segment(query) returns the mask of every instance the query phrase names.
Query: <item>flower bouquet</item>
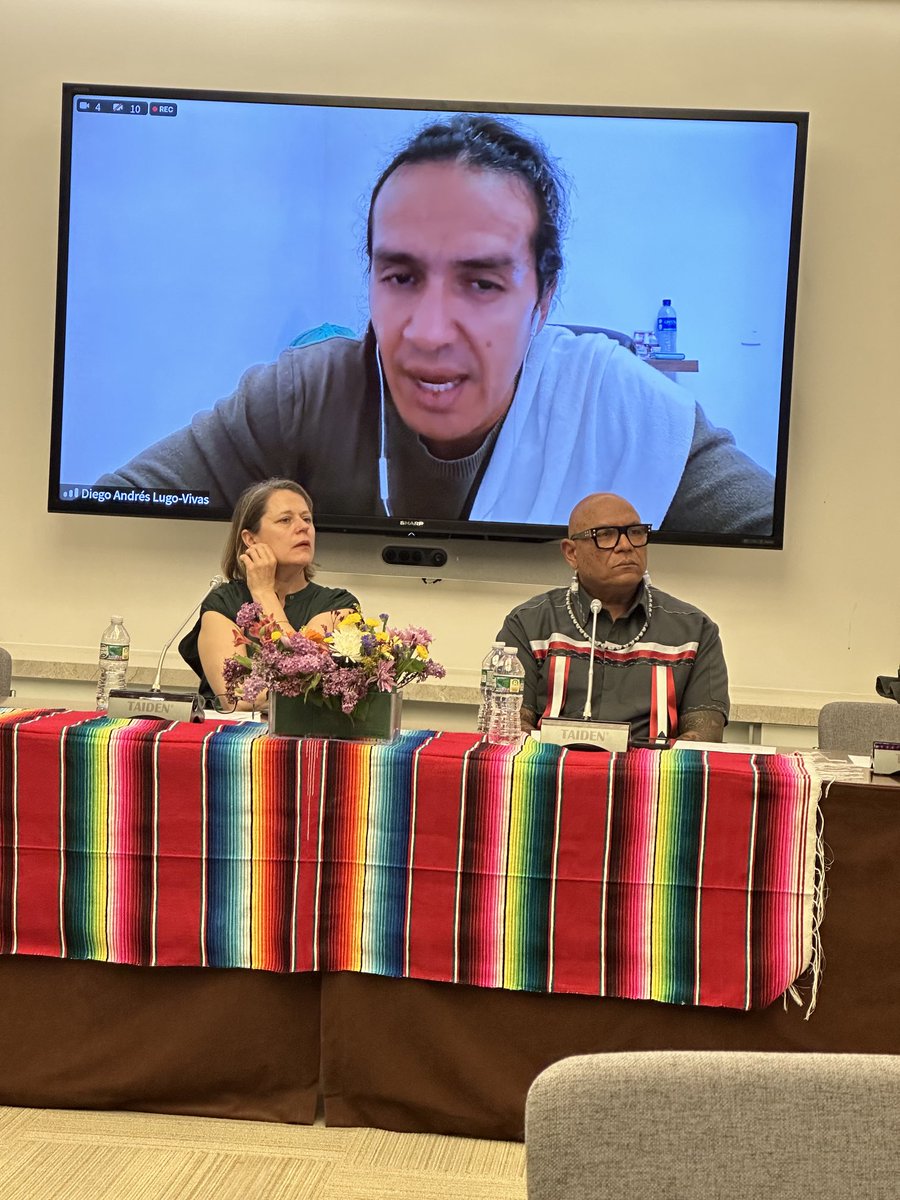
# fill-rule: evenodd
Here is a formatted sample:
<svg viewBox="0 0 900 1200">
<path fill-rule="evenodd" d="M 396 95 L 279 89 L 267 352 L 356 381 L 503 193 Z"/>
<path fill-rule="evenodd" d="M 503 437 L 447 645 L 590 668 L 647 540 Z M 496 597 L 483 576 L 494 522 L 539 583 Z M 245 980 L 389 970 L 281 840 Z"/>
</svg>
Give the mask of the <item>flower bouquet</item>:
<svg viewBox="0 0 900 1200">
<path fill-rule="evenodd" d="M 445 676 L 444 667 L 432 660 L 430 652 L 431 635 L 423 628 L 390 629 L 387 614 L 381 614 L 376 622 L 356 611 L 339 620 L 331 634 L 307 627 L 288 635 L 255 602 L 243 605 L 236 615 L 235 653 L 224 665 L 227 696 L 252 702 L 268 691 L 272 731 L 335 737 L 392 737 L 399 727 L 399 691 L 409 682 Z"/>
</svg>

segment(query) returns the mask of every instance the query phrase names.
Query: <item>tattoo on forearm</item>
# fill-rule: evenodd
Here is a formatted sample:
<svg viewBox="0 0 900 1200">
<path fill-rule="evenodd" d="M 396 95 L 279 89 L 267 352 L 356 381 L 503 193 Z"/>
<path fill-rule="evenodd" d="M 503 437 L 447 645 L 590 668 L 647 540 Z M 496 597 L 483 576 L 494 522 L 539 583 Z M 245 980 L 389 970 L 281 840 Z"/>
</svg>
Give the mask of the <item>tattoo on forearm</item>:
<svg viewBox="0 0 900 1200">
<path fill-rule="evenodd" d="M 720 712 L 713 710 L 698 710 L 685 714 L 679 721 L 679 736 L 689 740 L 716 742 L 722 742 L 725 722 L 724 716 Z"/>
</svg>

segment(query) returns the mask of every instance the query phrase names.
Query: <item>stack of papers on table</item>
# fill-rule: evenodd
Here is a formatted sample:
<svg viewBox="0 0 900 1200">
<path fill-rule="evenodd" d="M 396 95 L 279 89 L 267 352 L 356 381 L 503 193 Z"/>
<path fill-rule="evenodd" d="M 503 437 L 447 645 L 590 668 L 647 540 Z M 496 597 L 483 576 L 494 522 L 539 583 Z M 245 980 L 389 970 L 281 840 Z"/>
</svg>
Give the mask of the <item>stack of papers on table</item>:
<svg viewBox="0 0 900 1200">
<path fill-rule="evenodd" d="M 778 752 L 775 747 L 769 746 L 735 743 L 714 743 L 684 739 L 677 739 L 672 748 L 732 753 L 772 755 Z"/>
<path fill-rule="evenodd" d="M 207 709 L 204 712 L 204 719 L 208 721 L 229 722 L 243 722 L 247 721 L 260 722 L 266 722 L 267 716 L 258 712 L 241 711 L 224 714 L 215 710 Z"/>
</svg>

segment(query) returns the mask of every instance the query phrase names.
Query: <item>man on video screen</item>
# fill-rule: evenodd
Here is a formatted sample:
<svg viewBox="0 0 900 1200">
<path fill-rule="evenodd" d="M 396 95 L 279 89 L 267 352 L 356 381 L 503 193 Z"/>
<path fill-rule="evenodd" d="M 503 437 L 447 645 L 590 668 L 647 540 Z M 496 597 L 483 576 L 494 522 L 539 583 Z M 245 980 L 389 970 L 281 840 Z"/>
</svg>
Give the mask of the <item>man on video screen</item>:
<svg viewBox="0 0 900 1200">
<path fill-rule="evenodd" d="M 464 114 L 428 125 L 396 155 L 374 186 L 368 211 L 369 326 L 362 339 L 330 326 L 311 332 L 272 363 L 247 370 L 234 393 L 99 482 L 105 486 L 208 489 L 212 506 L 229 509 L 248 483 L 275 475 L 298 479 L 312 493 L 319 513 L 562 525 L 579 497 L 598 490 L 628 495 L 652 525 L 683 531 L 765 535 L 771 533 L 774 483 L 770 474 L 737 449 L 729 432 L 713 428 L 693 398 L 601 331 L 577 332 L 547 322 L 561 271 L 566 198 L 559 172 L 541 145 L 504 120 Z"/>
</svg>

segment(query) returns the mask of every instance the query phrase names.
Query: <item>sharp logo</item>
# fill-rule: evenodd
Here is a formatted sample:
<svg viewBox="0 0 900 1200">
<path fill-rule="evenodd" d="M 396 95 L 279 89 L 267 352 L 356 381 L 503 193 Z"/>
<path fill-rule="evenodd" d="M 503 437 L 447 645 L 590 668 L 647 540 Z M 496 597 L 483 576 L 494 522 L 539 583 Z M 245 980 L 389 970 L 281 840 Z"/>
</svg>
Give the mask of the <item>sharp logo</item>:
<svg viewBox="0 0 900 1200">
<path fill-rule="evenodd" d="M 424 521 L 420 520 L 400 520 L 400 526 L 410 526 L 421 527 L 424 525 Z"/>
</svg>

